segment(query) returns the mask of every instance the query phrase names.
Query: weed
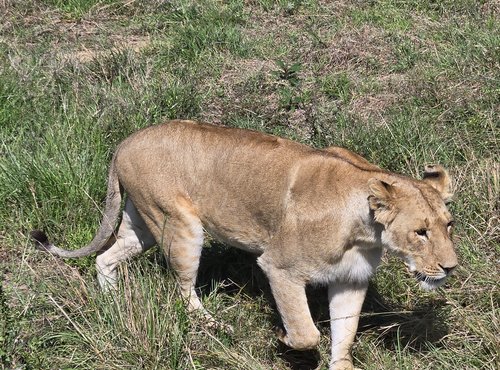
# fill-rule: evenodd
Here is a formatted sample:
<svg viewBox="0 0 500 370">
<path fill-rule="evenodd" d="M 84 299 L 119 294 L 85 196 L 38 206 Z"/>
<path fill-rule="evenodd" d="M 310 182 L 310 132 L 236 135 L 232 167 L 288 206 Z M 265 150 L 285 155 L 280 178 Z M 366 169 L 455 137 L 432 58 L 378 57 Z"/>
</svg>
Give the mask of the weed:
<svg viewBox="0 0 500 370">
<path fill-rule="evenodd" d="M 284 61 L 280 60 L 276 60 L 275 63 L 280 69 L 276 71 L 272 71 L 272 74 L 280 80 L 287 82 L 290 86 L 295 87 L 299 86 L 300 82 L 299 73 L 302 67 L 301 63 L 295 63 L 291 65 L 287 65 Z"/>
<path fill-rule="evenodd" d="M 302 66 L 300 63 L 296 63 L 289 65 L 281 60 L 274 61 L 279 68 L 279 70 L 271 71 L 271 74 L 277 78 L 280 81 L 285 83 L 285 85 L 281 85 L 278 89 L 280 107 L 281 107 L 288 111 L 292 111 L 300 107 L 307 101 L 307 97 L 301 89 L 300 87 L 301 81 L 299 76 Z"/>
</svg>

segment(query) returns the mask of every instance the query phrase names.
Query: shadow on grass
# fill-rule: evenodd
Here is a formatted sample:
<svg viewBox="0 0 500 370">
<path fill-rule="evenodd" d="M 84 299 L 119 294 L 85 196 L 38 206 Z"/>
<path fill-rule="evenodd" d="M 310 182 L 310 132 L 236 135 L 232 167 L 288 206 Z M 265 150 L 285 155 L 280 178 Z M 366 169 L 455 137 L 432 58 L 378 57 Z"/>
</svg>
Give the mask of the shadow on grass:
<svg viewBox="0 0 500 370">
<path fill-rule="evenodd" d="M 287 363 L 290 368 L 294 370 L 310 370 L 317 369 L 320 363 L 320 354 L 318 350 L 314 350 L 300 351 L 291 349 L 285 345 L 280 342 L 278 346 L 279 356 L 283 361 Z"/>
<path fill-rule="evenodd" d="M 432 348 L 441 347 L 441 341 L 449 332 L 446 322 L 446 310 L 442 309 L 446 305 L 443 299 L 427 300 L 425 304 L 411 311 L 405 311 L 404 308 L 388 301 L 378 292 L 374 284 L 370 284 L 364 304 L 357 334 L 372 331 L 376 332 L 380 344 L 389 350 L 395 350 L 400 347 L 415 352 L 424 352 Z M 274 314 L 271 319 L 276 327 L 283 327 L 277 311 L 267 279 L 256 263 L 256 257 L 249 253 L 214 242 L 209 249 L 204 247 L 198 277 L 198 290 L 201 295 L 208 295 L 215 289 L 229 295 L 236 294 L 241 292 L 251 297 L 263 296 L 274 309 Z M 284 345 L 277 340 L 279 356 L 293 369 L 301 370 L 314 369 L 319 365 L 320 355 L 317 350 L 305 351 L 296 351 Z M 313 319 L 321 329 L 329 329 L 329 318 L 327 292 L 326 287 L 308 287 L 306 291 L 311 312 Z"/>
<path fill-rule="evenodd" d="M 442 346 L 442 339 L 449 333 L 449 329 L 446 323 L 446 317 L 447 313 L 445 300 L 441 298 L 428 299 L 411 311 L 405 311 L 404 307 L 393 304 L 384 299 L 376 289 L 374 285 L 370 284 L 366 299 L 363 308 L 363 312 L 358 329 L 358 333 L 374 330 L 378 333 L 378 337 L 382 345 L 389 350 L 395 350 L 397 347 L 406 349 L 411 352 L 425 352 Z"/>
<path fill-rule="evenodd" d="M 203 249 L 197 284 L 202 295 L 209 295 L 214 287 L 228 295 L 241 292 L 251 297 L 263 296 L 273 308 L 272 326 L 283 328 L 282 323 L 273 298 L 268 281 L 265 275 L 256 263 L 256 256 L 246 252 L 217 243 L 212 243 L 211 247 Z M 276 339 L 278 356 L 294 370 L 309 370 L 316 369 L 320 362 L 320 355 L 317 350 L 299 351 L 290 348 Z"/>
<path fill-rule="evenodd" d="M 432 348 L 439 348 L 443 338 L 450 332 L 446 323 L 446 303 L 444 299 L 436 299 L 428 300 L 410 312 L 400 305 L 390 302 L 379 293 L 374 284 L 370 283 L 368 291 L 363 306 L 358 328 L 358 334 L 371 331 L 376 332 L 380 344 L 390 350 L 404 348 L 411 352 L 424 352 Z M 327 294 L 327 288 L 321 287 L 319 288 L 311 288 L 307 290 L 311 314 L 320 327 L 329 327 L 329 318 Z"/>
</svg>

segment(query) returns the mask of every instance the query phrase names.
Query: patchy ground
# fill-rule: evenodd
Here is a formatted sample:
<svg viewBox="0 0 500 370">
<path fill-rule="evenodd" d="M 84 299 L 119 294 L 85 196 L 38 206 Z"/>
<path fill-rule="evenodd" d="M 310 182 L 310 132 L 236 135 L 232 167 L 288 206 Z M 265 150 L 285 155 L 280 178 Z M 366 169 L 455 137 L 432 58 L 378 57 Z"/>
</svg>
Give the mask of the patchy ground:
<svg viewBox="0 0 500 370">
<path fill-rule="evenodd" d="M 326 368 L 329 356 L 329 329 L 324 290 L 310 289 L 310 306 L 323 337 L 318 352 L 298 353 L 279 345 L 272 328 L 279 323 L 266 281 L 252 257 L 209 241 L 203 257 L 199 286 L 206 306 L 220 321 L 234 325 L 234 334 L 206 329 L 200 318 L 189 316 L 177 295 L 175 280 L 157 250 L 122 267 L 123 283 L 117 299 L 101 294 L 96 287 L 93 259 L 61 261 L 34 251 L 26 235 L 31 228 L 42 227 L 63 247 L 76 248 L 90 241 L 99 223 L 104 197 L 108 162 L 118 142 L 136 129 L 171 118 L 189 118 L 274 133 L 318 147 L 334 144 L 348 147 L 388 170 L 418 176 L 425 162 L 440 162 L 450 169 L 455 179 L 456 197 L 450 207 L 457 221 L 455 240 L 462 264 L 453 280 L 437 293 L 421 292 L 398 260 L 388 257 L 371 284 L 354 351 L 356 366 L 367 369 L 498 369 L 500 225 L 499 78 L 499 6 L 497 1 L 300 1 L 155 1 L 80 0 L 14 1 L 0 1 L 0 209 L 0 361 L 2 369 L 104 368 L 233 369 Z"/>
</svg>

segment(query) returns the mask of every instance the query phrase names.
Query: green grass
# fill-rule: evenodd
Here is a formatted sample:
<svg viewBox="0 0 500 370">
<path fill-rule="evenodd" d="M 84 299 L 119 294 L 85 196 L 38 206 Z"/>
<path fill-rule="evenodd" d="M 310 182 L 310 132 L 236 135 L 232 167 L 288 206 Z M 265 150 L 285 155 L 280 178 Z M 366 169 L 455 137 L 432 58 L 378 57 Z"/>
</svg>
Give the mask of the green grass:
<svg viewBox="0 0 500 370">
<path fill-rule="evenodd" d="M 311 309 L 323 335 L 318 355 L 285 350 L 272 332 L 278 320 L 265 279 L 252 257 L 209 241 L 203 256 L 199 284 L 205 306 L 220 321 L 234 326 L 234 334 L 205 328 L 199 317 L 188 315 L 177 293 L 176 285 L 159 251 L 155 250 L 123 267 L 120 293 L 115 298 L 101 294 L 96 286 L 94 258 L 61 261 L 34 250 L 28 239 L 29 229 L 44 228 L 58 244 L 72 249 L 86 244 L 97 230 L 103 206 L 108 162 L 117 144 L 135 130 L 171 118 L 189 118 L 254 129 L 284 136 L 318 147 L 336 144 L 352 149 L 383 168 L 417 177 L 426 162 L 438 162 L 449 168 L 455 179 L 456 196 L 451 208 L 457 221 L 455 240 L 462 265 L 444 289 L 432 293 L 420 291 L 397 258 L 388 258 L 372 281 L 353 354 L 356 366 L 367 369 L 495 369 L 499 367 L 499 310 L 500 200 L 499 86 L 500 34 L 497 4 L 493 1 L 373 1 L 369 2 L 265 1 L 63 1 L 7 1 L 0 9 L 0 183 L 0 368 L 36 369 L 77 368 L 239 369 L 328 368 L 329 333 L 325 291 L 310 290 Z"/>
</svg>

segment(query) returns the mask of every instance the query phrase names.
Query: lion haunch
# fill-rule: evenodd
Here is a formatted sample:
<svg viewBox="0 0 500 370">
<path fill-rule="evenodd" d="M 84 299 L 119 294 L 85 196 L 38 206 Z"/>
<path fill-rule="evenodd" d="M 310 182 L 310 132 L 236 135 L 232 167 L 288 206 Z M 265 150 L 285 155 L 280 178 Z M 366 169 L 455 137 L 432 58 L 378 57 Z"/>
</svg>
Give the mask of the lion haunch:
<svg viewBox="0 0 500 370">
<path fill-rule="evenodd" d="M 321 338 L 310 314 L 304 288 L 308 283 L 328 285 L 332 341 L 330 369 L 349 369 L 353 367 L 350 353 L 369 279 L 379 263 L 384 248 L 402 257 L 425 289 L 431 289 L 441 285 L 458 263 L 450 235 L 453 221 L 445 204 L 452 196 L 451 181 L 447 172 L 439 165 L 427 166 L 421 181 L 385 171 L 346 149 L 335 147 L 319 150 L 288 140 L 252 131 L 177 120 L 138 131 L 119 144 L 110 166 L 107 197 L 103 220 L 95 238 L 86 247 L 72 251 L 59 248 L 49 242 L 43 233 L 37 232 L 33 235 L 43 249 L 55 255 L 68 258 L 84 256 L 103 250 L 96 260 L 99 283 L 105 291 L 116 287 L 116 268 L 119 263 L 157 244 L 161 246 L 178 276 L 181 292 L 191 310 L 202 310 L 211 324 L 214 320 L 205 311 L 194 289 L 205 231 L 229 245 L 255 253 L 258 257 L 258 263 L 267 276 L 285 329 L 278 338 L 292 348 L 303 350 L 316 346 Z M 113 232 L 121 211 L 123 215 L 115 240 Z M 121 205 L 123 192 L 127 195 L 123 211 Z"/>
</svg>

